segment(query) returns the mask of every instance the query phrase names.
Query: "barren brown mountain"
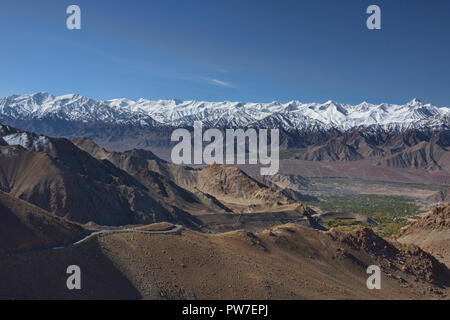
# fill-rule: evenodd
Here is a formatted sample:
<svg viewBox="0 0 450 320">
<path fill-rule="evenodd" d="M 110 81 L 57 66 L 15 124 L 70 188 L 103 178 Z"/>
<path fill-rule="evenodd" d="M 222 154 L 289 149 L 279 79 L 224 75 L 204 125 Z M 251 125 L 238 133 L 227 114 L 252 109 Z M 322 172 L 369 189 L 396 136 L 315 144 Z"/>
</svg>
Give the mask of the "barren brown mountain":
<svg viewBox="0 0 450 320">
<path fill-rule="evenodd" d="M 431 142 L 424 141 L 415 145 L 395 153 L 380 160 L 378 164 L 390 167 L 401 168 L 422 168 L 430 170 L 450 169 L 450 152 L 445 148 Z"/>
<path fill-rule="evenodd" d="M 447 205 L 433 209 L 427 216 L 415 222 L 393 237 L 401 243 L 414 244 L 429 252 L 450 267 L 450 206 L 448 203 Z"/>
<path fill-rule="evenodd" d="M 4 192 L 0 191 L 0 254 L 8 252 L 16 252 L 22 250 L 42 249 L 43 248 L 70 243 L 80 239 L 88 233 L 83 227 L 56 216 L 24 201 L 13 197 Z"/>
<path fill-rule="evenodd" d="M 450 167 L 449 136 L 447 128 L 436 130 L 431 128 L 422 130 L 410 129 L 402 131 L 376 130 L 361 127 L 352 129 L 345 132 L 331 131 L 326 134 L 319 141 L 309 141 L 299 146 L 300 150 L 296 154 L 294 151 L 294 157 L 301 160 L 316 161 L 354 161 L 366 159 L 384 167 L 403 168 L 419 168 L 429 170 L 448 170 Z M 288 148 L 296 148 L 296 138 L 290 137 Z"/>
<path fill-rule="evenodd" d="M 282 192 L 279 188 L 275 189 L 269 187 L 249 176 L 238 168 L 223 165 L 213 164 L 201 169 L 194 169 L 173 164 L 160 159 L 149 151 L 136 149 L 124 152 L 109 152 L 95 144 L 91 139 L 79 138 L 72 141 L 79 147 L 95 157 L 108 160 L 118 167 L 128 172 L 145 185 L 149 185 L 149 180 L 157 173 L 173 181 L 180 187 L 187 190 L 212 211 L 229 211 L 233 209 L 248 211 L 249 206 L 255 210 L 262 206 L 269 208 L 291 204 L 296 202 L 289 194 Z M 195 208 L 197 213 L 206 212 L 200 208 Z M 184 209 L 189 211 L 189 207 Z"/>
<path fill-rule="evenodd" d="M 7 136 L 10 145 L 0 147 L 0 189 L 17 198 L 25 200 L 45 210 L 78 222 L 85 223 L 90 221 L 105 225 L 120 225 L 168 221 L 184 223 L 191 226 L 195 226 L 195 219 L 181 209 L 165 202 L 158 192 L 148 188 L 126 172 L 116 167 L 108 161 L 100 161 L 77 147 L 65 139 L 49 138 L 28 133 L 21 133 L 11 136 Z"/>
<path fill-rule="evenodd" d="M 185 187 L 193 184 L 195 180 L 196 171 L 187 167 L 179 166 L 165 161 L 159 158 L 149 151 L 137 149 L 123 152 L 109 152 L 104 149 L 99 147 L 94 141 L 86 138 L 78 138 L 73 140 L 75 145 L 101 160 L 108 160 L 117 167 L 125 171 L 134 177 L 147 187 L 162 196 L 165 202 L 173 204 L 184 210 L 193 214 L 198 214 L 214 212 L 229 212 L 231 210 L 221 203 L 211 195 L 206 194 L 197 189 L 189 190 Z"/>
<path fill-rule="evenodd" d="M 226 203 L 258 207 L 256 206 L 273 207 L 296 203 L 280 190 L 272 189 L 250 177 L 241 170 L 237 168 L 229 166 L 212 164 L 200 170 L 196 176 L 195 187 L 204 192 L 213 195 L 218 199 Z"/>
</svg>

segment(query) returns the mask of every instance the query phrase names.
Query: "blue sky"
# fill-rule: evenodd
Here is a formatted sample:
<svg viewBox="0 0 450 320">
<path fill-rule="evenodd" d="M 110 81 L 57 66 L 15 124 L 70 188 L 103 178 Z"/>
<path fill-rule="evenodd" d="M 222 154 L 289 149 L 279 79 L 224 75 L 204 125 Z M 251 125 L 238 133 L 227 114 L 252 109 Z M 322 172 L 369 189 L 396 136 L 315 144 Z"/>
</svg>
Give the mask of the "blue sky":
<svg viewBox="0 0 450 320">
<path fill-rule="evenodd" d="M 55 94 L 78 93 L 97 99 L 125 98 L 219 100 L 267 102 L 276 100 L 283 102 L 294 100 L 323 102 L 330 99 L 347 103 L 358 103 L 362 101 L 404 103 L 416 97 L 439 106 L 450 106 L 450 1 L 446 0 L 340 0 L 280 0 L 276 1 L 254 0 L 153 0 L 149 1 L 57 0 L 44 1 L 2 0 L 0 6 L 0 96 L 45 91 Z M 80 5 L 82 12 L 82 30 L 72 31 L 66 29 L 66 8 L 71 4 Z M 367 30 L 366 25 L 366 8 L 372 4 L 380 5 L 382 12 L 382 30 Z"/>
</svg>

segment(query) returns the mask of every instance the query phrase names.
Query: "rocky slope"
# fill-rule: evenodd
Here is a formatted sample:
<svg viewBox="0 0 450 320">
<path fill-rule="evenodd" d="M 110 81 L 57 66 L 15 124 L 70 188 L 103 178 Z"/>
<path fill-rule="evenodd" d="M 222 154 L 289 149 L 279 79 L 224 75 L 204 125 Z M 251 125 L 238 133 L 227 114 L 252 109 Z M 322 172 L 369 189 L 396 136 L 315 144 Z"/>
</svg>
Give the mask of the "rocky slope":
<svg viewBox="0 0 450 320">
<path fill-rule="evenodd" d="M 382 129 L 357 128 L 344 132 L 329 132 L 319 141 L 304 141 L 298 144 L 298 139 L 290 137 L 287 148 L 300 149 L 296 152 L 293 151 L 293 158 L 311 161 L 328 161 L 326 162 L 368 160 L 381 166 L 397 168 L 420 168 L 430 170 L 450 170 L 450 153 L 448 147 L 450 143 L 449 131 L 445 128 L 436 129 L 426 128 L 419 129 L 413 128 L 400 131 L 396 130 L 387 131 Z"/>
<path fill-rule="evenodd" d="M 280 190 L 268 187 L 249 176 L 239 169 L 229 166 L 213 164 L 202 169 L 196 170 L 172 164 L 158 158 L 152 152 L 138 149 L 124 152 L 109 152 L 97 145 L 90 139 L 82 138 L 73 140 L 76 145 L 100 159 L 107 159 L 115 165 L 131 174 L 144 184 L 154 189 L 156 184 L 151 179 L 157 174 L 163 176 L 189 192 L 202 203 L 211 209 L 228 211 L 237 205 L 240 210 L 248 211 L 249 206 L 255 209 L 259 207 L 271 208 L 295 203 L 294 198 Z"/>
<path fill-rule="evenodd" d="M 397 241 L 408 244 L 414 244 L 431 253 L 440 260 L 450 266 L 450 205 L 447 205 L 433 209 L 428 215 L 412 224 L 394 236 Z"/>
<path fill-rule="evenodd" d="M 44 248 L 73 242 L 79 240 L 88 232 L 78 225 L 56 216 L 24 201 L 13 197 L 6 193 L 0 191 L 0 254 L 6 253 Z"/>
<path fill-rule="evenodd" d="M 68 140 L 59 138 L 50 138 L 25 132 L 4 135 L 0 137 L 8 146 L 0 146 L 0 189 L 17 198 L 25 200 L 47 211 L 74 221 L 85 223 L 91 221 L 99 224 L 116 225 L 165 221 L 182 222 L 193 226 L 193 219 L 189 214 L 174 206 L 164 202 L 157 192 L 146 187 L 135 178 L 106 161 L 100 161 L 78 148 Z"/>
<path fill-rule="evenodd" d="M 337 241 L 355 249 L 364 251 L 375 257 L 379 264 L 384 270 L 388 276 L 392 276 L 395 270 L 400 270 L 415 276 L 417 281 L 420 279 L 432 283 L 440 283 L 446 285 L 450 285 L 450 272 L 448 268 L 434 257 L 417 246 L 412 244 L 405 244 L 394 241 L 390 242 L 376 235 L 370 228 L 364 227 L 360 227 L 350 232 L 342 232 L 332 229 L 329 233 L 330 237 Z M 345 256 L 345 249 L 343 253 Z"/>
<path fill-rule="evenodd" d="M 381 256 L 372 251 L 371 240 L 365 241 L 363 246 L 358 240 L 373 236 L 365 231 L 346 241 L 346 237 L 319 231 L 293 224 L 289 224 L 267 229 L 258 233 L 252 233 L 241 230 L 220 234 L 207 234 L 186 230 L 179 234 L 158 235 L 132 234 L 112 234 L 93 239 L 76 247 L 55 251 L 6 257 L 0 256 L 0 298 L 83 299 L 89 298 L 142 299 L 444 299 L 448 298 L 448 286 L 440 277 L 449 270 L 419 249 L 405 251 L 393 248 L 392 254 Z M 80 266 L 83 273 L 83 290 L 69 291 L 65 285 L 67 262 L 74 261 Z M 381 290 L 368 290 L 366 286 L 366 268 L 377 263 L 382 267 Z M 392 245 L 375 238 L 376 243 L 387 247 L 390 254 Z M 34 265 L 31 273 L 28 265 Z"/>
</svg>

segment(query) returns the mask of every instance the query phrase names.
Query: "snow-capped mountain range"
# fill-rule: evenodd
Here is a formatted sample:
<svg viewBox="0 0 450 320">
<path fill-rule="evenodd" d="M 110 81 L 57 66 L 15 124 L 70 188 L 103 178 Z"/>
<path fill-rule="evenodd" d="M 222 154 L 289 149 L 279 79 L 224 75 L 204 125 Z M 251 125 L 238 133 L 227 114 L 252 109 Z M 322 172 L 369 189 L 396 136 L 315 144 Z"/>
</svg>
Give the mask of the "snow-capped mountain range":
<svg viewBox="0 0 450 320">
<path fill-rule="evenodd" d="M 135 101 L 127 99 L 116 99 L 105 101 L 98 101 L 76 94 L 57 96 L 42 92 L 33 94 L 19 95 L 13 95 L 0 99 L 0 121 L 5 120 L 37 120 L 54 119 L 90 123 L 124 124 L 142 126 L 192 126 L 195 121 L 202 121 L 205 127 L 221 126 L 226 127 L 245 127 L 250 126 L 273 127 L 282 127 L 286 129 L 314 127 L 327 128 L 334 128 L 345 130 L 355 127 L 363 126 L 367 127 L 375 125 L 386 127 L 393 126 L 403 128 L 414 126 L 437 126 L 448 125 L 450 116 L 450 108 L 443 107 L 439 108 L 433 105 L 424 103 L 419 100 L 415 99 L 404 105 L 386 104 L 375 105 L 366 102 L 356 105 L 343 104 L 332 101 L 321 103 L 303 103 L 296 101 L 285 103 L 274 102 L 268 103 L 217 102 L 167 100 L 150 100 L 142 99 Z"/>
</svg>

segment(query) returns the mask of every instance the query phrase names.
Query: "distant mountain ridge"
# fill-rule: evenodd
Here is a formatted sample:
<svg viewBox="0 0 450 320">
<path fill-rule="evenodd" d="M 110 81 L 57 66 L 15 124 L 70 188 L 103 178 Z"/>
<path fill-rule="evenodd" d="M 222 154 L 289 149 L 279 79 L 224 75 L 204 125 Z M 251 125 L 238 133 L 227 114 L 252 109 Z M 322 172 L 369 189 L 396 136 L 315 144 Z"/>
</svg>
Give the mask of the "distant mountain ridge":
<svg viewBox="0 0 450 320">
<path fill-rule="evenodd" d="M 176 127 L 193 125 L 194 121 L 202 121 L 205 127 L 217 126 L 222 127 L 278 127 L 286 130 L 293 129 L 319 128 L 324 129 L 336 128 L 342 130 L 358 127 L 380 126 L 384 128 L 404 128 L 449 125 L 450 108 L 444 107 L 439 108 L 431 104 L 415 99 L 404 105 L 398 105 L 385 103 L 376 105 L 365 102 L 357 105 L 342 104 L 331 100 L 324 103 L 303 103 L 298 101 L 262 103 L 185 101 L 177 100 L 152 100 L 140 99 L 136 101 L 127 99 L 116 99 L 105 101 L 99 101 L 75 94 L 56 96 L 41 92 L 36 94 L 13 95 L 0 99 L 0 122 L 10 124 L 16 121 L 45 120 L 142 126 L 171 126 Z"/>
<path fill-rule="evenodd" d="M 202 121 L 204 128 L 216 127 L 222 130 L 229 128 L 280 128 L 280 150 L 289 150 L 283 157 L 309 161 L 350 161 L 369 160 L 381 166 L 400 168 L 420 168 L 428 170 L 446 170 L 450 168 L 450 109 L 437 107 L 415 99 L 404 105 L 385 104 L 375 105 L 364 102 L 355 106 L 329 101 L 323 104 L 292 101 L 284 104 L 278 102 L 264 103 L 212 102 L 169 100 L 134 100 L 121 99 L 98 101 L 79 95 L 54 96 L 48 93 L 37 93 L 29 95 L 13 95 L 0 100 L 0 123 L 4 124 L 0 131 L 9 144 L 27 145 L 26 136 L 12 127 L 49 136 L 73 139 L 79 137 L 90 138 L 103 148 L 112 151 L 128 151 L 132 149 L 151 150 L 164 159 L 169 159 L 170 151 L 174 144 L 170 138 L 174 128 L 183 127 L 191 130 L 195 121 Z M 43 146 L 52 147 L 44 140 L 33 140 L 36 151 Z"/>
</svg>

